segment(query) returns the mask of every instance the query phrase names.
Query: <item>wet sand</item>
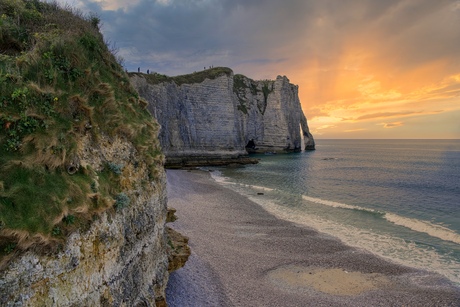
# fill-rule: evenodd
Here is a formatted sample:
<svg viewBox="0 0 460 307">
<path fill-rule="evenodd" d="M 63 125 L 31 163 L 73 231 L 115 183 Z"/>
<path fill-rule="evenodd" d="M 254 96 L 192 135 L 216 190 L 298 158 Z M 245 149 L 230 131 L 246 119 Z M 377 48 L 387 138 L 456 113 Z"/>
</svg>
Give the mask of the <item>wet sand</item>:
<svg viewBox="0 0 460 307">
<path fill-rule="evenodd" d="M 206 171 L 167 170 L 169 207 L 177 208 L 178 220 L 169 225 L 190 238 L 189 244 L 192 250 L 192 254 L 185 266 L 171 274 L 167 290 L 167 301 L 169 306 L 381 306 L 460 306 L 460 288 L 439 275 L 398 265 L 364 251 L 345 245 L 337 239 L 309 228 L 278 219 L 247 198 L 214 182 Z"/>
</svg>

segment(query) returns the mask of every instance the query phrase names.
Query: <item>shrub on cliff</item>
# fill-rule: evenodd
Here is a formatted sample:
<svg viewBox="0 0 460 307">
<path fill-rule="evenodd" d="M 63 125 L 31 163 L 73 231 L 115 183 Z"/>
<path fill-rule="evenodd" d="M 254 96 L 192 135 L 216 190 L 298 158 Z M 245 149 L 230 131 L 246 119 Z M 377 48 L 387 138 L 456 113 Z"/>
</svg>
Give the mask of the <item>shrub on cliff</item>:
<svg viewBox="0 0 460 307">
<path fill-rule="evenodd" d="M 105 44 L 98 28 L 98 16 L 85 16 L 69 8 L 62 8 L 57 5 L 33 0 L 0 0 L 0 256 L 38 243 L 46 245 L 62 241 L 67 233 L 90 223 L 95 213 L 110 209 L 116 202 L 116 197 L 124 193 L 119 174 L 114 174 L 108 167 L 98 171 L 79 165 L 77 152 L 85 135 L 95 139 L 120 137 L 132 143 L 141 157 L 150 167 L 150 178 L 154 179 L 163 161 L 157 140 L 158 126 L 145 108 L 145 104 L 131 86 L 127 75 Z M 65 221 L 67 216 L 72 216 L 72 224 Z"/>
</svg>

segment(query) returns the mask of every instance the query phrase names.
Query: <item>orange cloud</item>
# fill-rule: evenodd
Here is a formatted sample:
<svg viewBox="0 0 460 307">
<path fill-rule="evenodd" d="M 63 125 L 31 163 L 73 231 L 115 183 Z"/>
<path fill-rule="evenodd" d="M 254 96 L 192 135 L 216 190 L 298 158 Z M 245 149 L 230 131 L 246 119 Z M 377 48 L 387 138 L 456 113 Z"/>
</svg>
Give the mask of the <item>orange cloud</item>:
<svg viewBox="0 0 460 307">
<path fill-rule="evenodd" d="M 414 111 L 398 112 L 394 112 L 376 113 L 364 115 L 357 118 L 355 120 L 359 121 L 360 120 L 364 120 L 382 118 L 390 118 L 401 117 L 414 116 L 418 116 L 424 114 L 424 115 L 429 114 L 434 114 L 442 112 L 442 110 L 440 111 L 431 111 L 427 112 L 421 111 Z"/>
<path fill-rule="evenodd" d="M 351 129 L 345 130 L 343 131 L 349 133 L 352 132 L 356 132 L 363 131 L 367 130 L 363 128 L 360 128 L 356 129 Z"/>
<path fill-rule="evenodd" d="M 344 128 L 339 122 L 356 123 L 366 121 L 382 126 L 387 129 L 404 126 L 401 121 L 389 122 L 374 122 L 378 120 L 394 118 L 424 117 L 445 112 L 452 112 L 460 109 L 459 99 L 460 95 L 460 73 L 451 73 L 446 69 L 449 59 L 438 60 L 427 63 L 423 63 L 418 67 L 398 74 L 389 72 L 396 71 L 396 67 L 386 67 L 380 63 L 373 66 L 369 59 L 364 58 L 360 61 L 356 56 L 353 63 L 342 66 L 349 70 L 336 68 L 336 76 L 326 81 L 328 85 L 327 93 L 323 93 L 324 87 L 315 88 L 311 86 L 306 93 L 301 93 L 304 89 L 300 83 L 301 100 L 306 106 L 305 112 L 313 129 L 317 125 L 319 116 L 322 127 L 334 123 L 335 127 L 321 132 L 327 137 L 329 131 L 344 131 L 350 134 L 361 132 L 365 133 L 367 129 Z M 452 120 L 445 123 L 444 131 L 448 134 L 450 129 L 455 129 L 455 124 Z M 369 137 L 373 137 L 373 133 L 369 132 Z M 327 72 L 316 72 L 323 75 Z M 391 137 L 399 137 L 398 134 Z M 414 129 L 414 134 L 418 133 Z"/>
<path fill-rule="evenodd" d="M 93 0 L 93 2 L 99 3 L 104 10 L 112 10 L 125 9 L 130 6 L 136 5 L 141 0 L 132 0 L 128 3 L 124 0 L 113 0 L 109 1 L 103 0 Z M 162 0 L 164 1 L 157 1 L 161 3 L 168 2 L 167 0 Z"/>
<path fill-rule="evenodd" d="M 386 128 L 391 128 L 400 127 L 404 125 L 402 122 L 394 122 L 390 123 L 382 123 L 383 127 Z"/>
<path fill-rule="evenodd" d="M 386 15 L 353 32 L 351 36 L 340 30 L 345 37 L 334 59 L 328 62 L 319 60 L 309 67 L 310 71 L 308 83 L 306 88 L 300 83 L 301 100 L 312 129 L 318 123 L 317 118 L 321 116 L 321 125 L 328 125 L 328 118 L 336 127 L 327 131 L 366 132 L 347 125 L 351 123 L 367 123 L 390 128 L 399 127 L 403 125 L 399 118 L 422 118 L 428 120 L 432 116 L 445 113 L 446 120 L 441 127 L 433 127 L 433 131 L 445 131 L 444 135 L 452 135 L 451 131 L 458 129 L 452 113 L 460 110 L 460 44 L 454 38 L 459 38 L 460 31 L 447 26 L 447 22 L 456 23 L 450 7 L 430 4 L 437 8 L 430 11 L 427 7 L 423 18 L 415 19 L 413 23 L 394 31 L 390 31 L 395 21 L 402 25 L 409 20 L 404 20 L 404 14 L 397 18 L 399 7 L 393 7 L 395 16 Z M 416 125 L 421 121 L 415 121 L 404 129 L 413 129 L 414 136 L 418 134 Z M 396 121 L 380 122 L 387 119 L 393 119 Z M 401 137 L 396 134 L 392 137 Z"/>
<path fill-rule="evenodd" d="M 388 118 L 399 117 L 417 114 L 417 115 L 423 112 L 413 112 L 409 111 L 407 112 L 393 112 L 377 113 L 369 114 L 358 117 L 356 120 L 363 120 L 381 118 Z"/>
</svg>

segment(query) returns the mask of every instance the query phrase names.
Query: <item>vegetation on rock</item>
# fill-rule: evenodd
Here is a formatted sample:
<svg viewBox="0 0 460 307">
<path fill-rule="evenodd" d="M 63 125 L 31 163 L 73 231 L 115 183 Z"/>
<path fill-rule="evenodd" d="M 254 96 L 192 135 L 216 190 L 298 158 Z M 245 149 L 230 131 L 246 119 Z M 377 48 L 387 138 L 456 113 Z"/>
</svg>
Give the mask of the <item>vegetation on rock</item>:
<svg viewBox="0 0 460 307">
<path fill-rule="evenodd" d="M 233 75 L 233 91 L 237 96 L 239 101 L 238 110 L 248 115 L 248 107 L 247 103 L 246 90 L 249 89 L 252 95 L 256 96 L 258 93 L 262 93 L 264 97 L 264 100 L 260 102 L 257 106 L 260 112 L 264 114 L 267 104 L 268 95 L 273 91 L 274 81 L 268 80 L 256 81 L 240 74 Z M 231 76 L 233 72 L 230 68 L 224 67 L 218 67 L 212 68 L 190 74 L 175 76 L 171 77 L 163 74 L 155 73 L 148 74 L 131 72 L 129 75 L 141 75 L 145 77 L 150 84 L 170 83 L 174 83 L 179 86 L 185 84 L 193 84 L 200 83 L 207 79 L 211 80 L 223 75 Z M 260 88 L 260 83 L 263 86 Z"/>
<path fill-rule="evenodd" d="M 176 85 L 200 83 L 207 79 L 215 79 L 223 74 L 230 75 L 234 72 L 230 68 L 224 67 L 217 67 L 215 68 L 211 68 L 189 74 L 170 77 L 165 75 L 156 73 L 146 74 L 141 74 L 145 77 L 146 77 L 150 84 L 157 84 L 165 82 L 174 82 Z M 140 74 L 141 73 L 130 73 L 130 75 Z"/>
<path fill-rule="evenodd" d="M 56 246 L 65 239 L 66 235 L 77 228 L 86 227 L 99 213 L 114 207 L 121 208 L 130 204 L 122 178 L 123 165 L 110 164 L 109 160 L 101 171 L 79 163 L 78 152 L 85 137 L 95 142 L 105 139 L 122 138 L 133 144 L 141 158 L 150 168 L 150 179 L 154 180 L 159 165 L 164 162 L 157 140 L 158 126 L 145 108 L 146 104 L 130 85 L 128 76 L 104 42 L 98 28 L 99 18 L 93 15 L 86 16 L 69 8 L 61 8 L 55 3 L 47 3 L 36 0 L 0 0 L 0 256 L 37 245 Z"/>
<path fill-rule="evenodd" d="M 245 114 L 248 114 L 248 108 L 247 103 L 246 90 L 249 89 L 252 95 L 256 96 L 260 93 L 262 93 L 264 97 L 264 100 L 257 103 L 257 106 L 260 113 L 264 114 L 267 106 L 268 95 L 273 92 L 274 82 L 270 80 L 256 81 L 245 76 L 237 73 L 234 77 L 234 83 L 233 92 L 237 95 L 239 102 L 238 109 Z M 262 84 L 262 88 L 258 89 L 260 84 Z"/>
</svg>

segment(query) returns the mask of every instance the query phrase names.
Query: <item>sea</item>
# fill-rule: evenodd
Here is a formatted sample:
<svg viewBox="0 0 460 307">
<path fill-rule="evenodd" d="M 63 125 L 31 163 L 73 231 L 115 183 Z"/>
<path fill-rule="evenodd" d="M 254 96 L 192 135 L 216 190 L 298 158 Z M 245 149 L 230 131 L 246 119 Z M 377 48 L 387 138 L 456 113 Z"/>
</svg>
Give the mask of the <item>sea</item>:
<svg viewBox="0 0 460 307">
<path fill-rule="evenodd" d="M 357 247 L 404 265 L 440 273 L 460 286 L 460 140 L 336 140 L 324 139 L 316 141 L 316 150 L 289 154 L 255 155 L 261 162 L 241 168 L 216 168 L 210 173 L 216 181 L 246 196 L 279 218 L 311 227 L 321 232 L 338 238 L 346 244 Z"/>
</svg>

